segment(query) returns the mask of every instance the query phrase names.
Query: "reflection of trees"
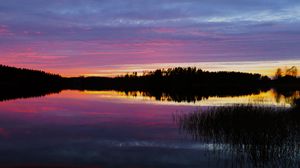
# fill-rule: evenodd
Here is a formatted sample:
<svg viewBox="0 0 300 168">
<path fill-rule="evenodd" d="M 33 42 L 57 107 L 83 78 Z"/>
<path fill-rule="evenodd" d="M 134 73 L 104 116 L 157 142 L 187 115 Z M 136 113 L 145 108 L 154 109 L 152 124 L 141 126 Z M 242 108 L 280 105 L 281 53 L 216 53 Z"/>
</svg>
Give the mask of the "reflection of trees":
<svg viewBox="0 0 300 168">
<path fill-rule="evenodd" d="M 183 91 L 167 92 L 154 91 L 150 92 L 134 91 L 119 92 L 121 93 L 125 93 L 125 95 L 134 97 L 141 96 L 145 97 L 154 98 L 157 100 L 162 101 L 187 102 L 195 102 L 207 99 L 207 98 L 215 96 L 218 97 L 230 97 L 237 96 L 258 95 L 261 93 L 265 93 L 263 92 L 267 90 L 262 90 L 262 92 L 258 90 L 250 90 L 252 89 L 246 90 L 239 90 L 239 89 L 228 92 L 220 90 L 208 90 L 204 88 L 202 92 L 199 88 L 199 90 L 190 91 L 181 92 Z M 295 99 L 300 99 L 300 91 L 294 90 L 280 90 L 272 89 L 270 90 L 272 98 L 274 97 L 276 102 L 278 103 L 283 102 L 286 104 L 293 104 Z M 256 97 L 253 101 L 256 103 L 258 103 L 262 104 L 266 101 L 264 97 Z"/>
<path fill-rule="evenodd" d="M 221 147 L 222 151 L 219 156 L 223 156 L 229 154 L 233 155 L 232 164 L 233 165 L 244 167 L 246 166 L 265 167 L 298 167 L 299 152 L 300 120 L 300 109 L 296 106 L 290 109 L 283 108 L 261 107 L 250 106 L 250 105 L 245 106 L 237 105 L 238 106 L 226 107 L 221 107 L 211 108 L 206 111 L 203 111 L 180 115 L 175 116 L 176 121 L 181 129 L 190 135 L 195 139 L 214 144 L 215 150 Z"/>
<path fill-rule="evenodd" d="M 287 105 L 293 105 L 296 99 L 300 99 L 300 90 L 290 90 L 284 89 L 286 90 L 273 89 L 266 91 L 264 90 L 260 92 L 255 90 L 242 90 L 236 89 L 238 90 L 233 90 L 234 92 L 224 92 L 216 90 L 213 91 L 209 90 L 202 91 L 198 90 L 198 93 L 196 89 L 194 92 L 180 92 L 180 91 L 168 93 L 158 91 L 156 92 L 129 91 L 125 92 L 120 91 L 119 93 L 131 97 L 139 97 L 137 96 L 152 98 L 159 101 L 163 101 L 184 102 L 199 102 L 215 96 L 220 98 L 225 97 L 247 96 L 256 95 L 252 98 L 249 98 L 247 103 L 256 104 L 260 104 L 262 105 L 267 102 L 272 101 L 273 97 L 278 104 Z"/>
<path fill-rule="evenodd" d="M 1 88 L 0 86 L 0 93 L 1 91 L 0 98 L 0 102 L 10 100 L 22 98 L 39 97 L 45 96 L 50 94 L 57 93 L 61 92 L 61 89 L 57 88 L 38 87 L 30 87 L 32 88 L 26 87 L 22 88 L 16 87 L 7 87 Z"/>
<path fill-rule="evenodd" d="M 214 97 L 214 96 L 218 97 L 241 96 L 255 94 L 259 94 L 261 90 L 253 88 L 240 88 L 235 89 L 223 88 L 209 88 L 206 87 L 202 88 L 198 88 L 178 90 L 158 90 L 136 91 L 124 91 L 126 95 L 135 97 L 136 96 L 140 95 L 141 96 L 153 98 L 160 101 L 165 101 L 184 102 L 195 102 L 207 99 L 209 97 Z"/>
<path fill-rule="evenodd" d="M 295 102 L 295 100 L 300 99 L 300 92 L 299 90 L 283 89 L 273 89 L 273 93 L 277 103 L 279 103 L 281 100 L 285 100 L 283 101 L 289 104 L 294 104 Z"/>
</svg>

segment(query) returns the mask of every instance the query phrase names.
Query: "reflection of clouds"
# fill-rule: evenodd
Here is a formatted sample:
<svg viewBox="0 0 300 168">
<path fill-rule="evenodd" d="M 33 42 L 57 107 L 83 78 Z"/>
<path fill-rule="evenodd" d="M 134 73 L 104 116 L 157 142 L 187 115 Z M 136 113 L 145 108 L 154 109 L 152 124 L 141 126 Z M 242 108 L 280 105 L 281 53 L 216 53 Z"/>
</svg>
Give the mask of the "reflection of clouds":
<svg viewBox="0 0 300 168">
<path fill-rule="evenodd" d="M 175 164 L 179 167 L 189 167 L 188 165 L 192 164 L 196 167 L 207 167 L 202 163 L 207 163 L 206 151 L 222 151 L 230 148 L 230 144 L 226 143 L 222 143 L 216 146 L 213 142 L 195 142 L 188 137 L 184 138 L 178 135 L 178 130 L 171 118 L 172 114 L 176 111 L 180 112 L 194 110 L 194 105 L 190 107 L 183 104 L 163 106 L 151 102 L 166 103 L 153 100 L 148 104 L 135 98 L 135 96 L 148 97 L 140 93 L 135 93 L 131 96 L 123 93 L 108 91 L 92 92 L 64 91 L 59 94 L 55 94 L 40 98 L 36 98 L 10 101 L 0 103 L 0 136 L 12 135 L 8 139 L 4 138 L 0 138 L 0 148 L 1 162 L 0 167 L 4 163 L 26 163 L 34 160 L 38 163 L 55 163 L 90 164 L 104 163 L 113 167 L 124 167 L 124 165 L 130 165 L 127 167 L 135 167 L 131 164 L 142 165 L 146 165 L 138 167 L 168 167 Z M 271 91 L 253 95 L 245 96 L 242 100 L 257 99 L 262 100 L 264 97 L 274 99 L 272 92 Z M 214 101 L 216 102 L 228 99 L 236 101 L 235 97 L 224 97 L 225 99 L 219 98 L 205 99 L 204 101 Z M 33 112 L 31 113 L 19 113 L 23 111 Z M 138 103 L 132 103 L 133 100 Z"/>
<path fill-rule="evenodd" d="M 2 128 L 0 128 L 0 136 L 4 138 L 9 138 L 10 136 L 10 135 L 7 131 L 6 129 Z"/>
<path fill-rule="evenodd" d="M 123 148 L 132 147 L 147 147 L 152 148 L 152 147 L 156 148 L 160 148 L 179 149 L 192 149 L 197 150 L 210 149 L 211 144 L 199 143 L 191 143 L 181 142 L 183 143 L 177 142 L 159 141 L 142 141 L 138 140 L 126 141 L 106 140 L 101 140 L 103 141 L 97 141 L 96 144 L 99 145 L 103 145 L 109 147 L 118 147 L 120 148 L 125 147 Z"/>
</svg>

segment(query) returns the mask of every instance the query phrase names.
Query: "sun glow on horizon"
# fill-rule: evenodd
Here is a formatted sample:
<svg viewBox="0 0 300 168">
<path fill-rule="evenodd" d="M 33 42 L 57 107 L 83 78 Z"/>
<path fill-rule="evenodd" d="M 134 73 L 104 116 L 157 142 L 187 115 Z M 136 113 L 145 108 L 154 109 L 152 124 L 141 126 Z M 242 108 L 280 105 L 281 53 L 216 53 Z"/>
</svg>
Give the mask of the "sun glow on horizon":
<svg viewBox="0 0 300 168">
<path fill-rule="evenodd" d="M 281 68 L 284 70 L 292 66 L 296 66 L 299 70 L 300 66 L 300 60 L 283 60 L 279 61 L 234 61 L 228 62 L 200 62 L 178 63 L 164 63 L 142 64 L 130 64 L 108 65 L 100 66 L 96 67 L 92 67 L 73 69 L 73 68 L 57 70 L 58 69 L 48 69 L 48 71 L 60 74 L 65 77 L 80 76 L 96 76 L 113 77 L 121 75 L 129 74 L 135 72 L 139 73 L 137 75 L 142 75 L 146 71 L 152 71 L 158 69 L 165 69 L 177 67 L 194 67 L 199 68 L 206 71 L 232 71 L 250 73 L 257 73 L 271 77 L 273 77 L 277 68 Z"/>
</svg>

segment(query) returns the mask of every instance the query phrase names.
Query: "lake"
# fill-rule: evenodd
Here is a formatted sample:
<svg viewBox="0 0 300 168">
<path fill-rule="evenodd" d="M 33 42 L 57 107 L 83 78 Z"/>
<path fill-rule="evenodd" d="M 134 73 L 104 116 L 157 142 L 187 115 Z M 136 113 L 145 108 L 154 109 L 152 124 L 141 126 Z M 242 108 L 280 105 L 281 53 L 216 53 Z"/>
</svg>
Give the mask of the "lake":
<svg viewBox="0 0 300 168">
<path fill-rule="evenodd" d="M 9 100 L 0 102 L 0 166 L 15 167 L 19 166 L 30 167 L 34 166 L 39 167 L 115 167 L 233 167 L 239 167 L 241 161 L 236 159 L 231 151 L 225 151 L 227 144 L 218 142 L 196 139 L 188 132 L 180 129 L 180 125 L 176 120 L 176 116 L 187 114 L 212 107 L 231 106 L 235 104 L 253 104 L 257 106 L 264 106 L 284 109 L 293 107 L 293 100 L 300 97 L 298 91 L 288 95 L 281 95 L 272 90 L 251 95 L 219 97 L 207 97 L 197 101 L 175 101 L 168 97 L 161 97 L 159 101 L 154 97 L 150 97 L 141 92 L 131 92 L 127 93 L 114 91 L 76 91 L 66 90 L 56 94 L 52 94 L 42 97 Z M 253 167 L 253 160 L 249 159 L 242 166 Z"/>
</svg>

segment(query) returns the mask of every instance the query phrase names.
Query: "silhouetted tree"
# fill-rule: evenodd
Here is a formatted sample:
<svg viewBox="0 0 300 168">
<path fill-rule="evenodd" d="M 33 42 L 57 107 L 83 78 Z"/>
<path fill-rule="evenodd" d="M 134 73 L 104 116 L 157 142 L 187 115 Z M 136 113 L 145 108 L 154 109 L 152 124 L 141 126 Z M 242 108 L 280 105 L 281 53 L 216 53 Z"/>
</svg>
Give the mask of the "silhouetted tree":
<svg viewBox="0 0 300 168">
<path fill-rule="evenodd" d="M 276 79 L 278 79 L 282 77 L 282 69 L 280 68 L 279 67 L 276 71 L 275 76 Z"/>
<path fill-rule="evenodd" d="M 295 66 L 291 66 L 293 67 L 287 69 L 286 72 L 286 76 L 298 77 L 297 76 L 297 68 Z"/>
</svg>

